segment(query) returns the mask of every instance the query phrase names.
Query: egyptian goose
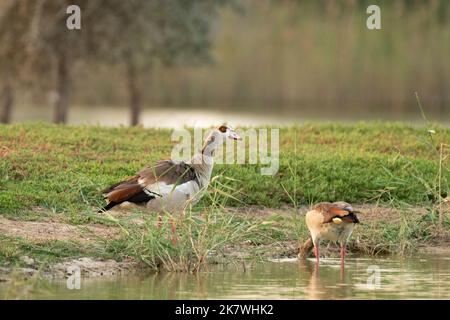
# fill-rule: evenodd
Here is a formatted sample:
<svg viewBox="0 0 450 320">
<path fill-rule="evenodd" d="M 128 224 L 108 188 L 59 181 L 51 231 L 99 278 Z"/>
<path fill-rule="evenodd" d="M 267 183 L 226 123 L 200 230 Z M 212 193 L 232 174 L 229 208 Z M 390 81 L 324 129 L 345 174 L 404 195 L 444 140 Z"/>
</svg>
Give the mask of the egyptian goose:
<svg viewBox="0 0 450 320">
<path fill-rule="evenodd" d="M 310 232 L 312 241 L 314 246 L 314 252 L 317 264 L 319 263 L 319 250 L 320 242 L 322 239 L 339 242 L 341 249 L 341 265 L 344 266 L 345 252 L 346 244 L 351 234 L 356 223 L 360 223 L 356 215 L 357 211 L 353 210 L 352 206 L 345 202 L 333 202 L 335 203 L 324 202 L 314 205 L 311 210 L 306 213 L 306 224 Z"/>
<path fill-rule="evenodd" d="M 209 184 L 213 167 L 213 161 L 214 151 L 223 144 L 227 138 L 237 140 L 241 140 L 241 138 L 233 129 L 226 125 L 222 125 L 211 132 L 207 138 L 200 153 L 194 155 L 189 162 L 169 160 L 160 160 L 154 166 L 146 168 L 140 171 L 134 176 L 128 179 L 112 185 L 103 191 L 105 199 L 109 201 L 99 212 L 107 211 L 114 207 L 123 203 L 128 202 L 146 206 L 150 211 L 155 212 L 182 210 L 189 204 L 195 204 L 201 198 L 202 192 Z"/>
</svg>

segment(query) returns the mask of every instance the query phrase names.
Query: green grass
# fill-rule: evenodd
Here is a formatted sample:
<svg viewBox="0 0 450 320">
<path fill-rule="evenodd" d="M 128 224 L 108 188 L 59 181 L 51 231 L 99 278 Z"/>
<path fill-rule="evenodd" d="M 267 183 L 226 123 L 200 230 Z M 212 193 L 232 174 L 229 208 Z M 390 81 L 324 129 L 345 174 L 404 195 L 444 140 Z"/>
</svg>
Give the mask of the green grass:
<svg viewBox="0 0 450 320">
<path fill-rule="evenodd" d="M 416 128 L 402 124 L 360 123 L 354 125 L 312 124 L 280 129 L 280 170 L 275 176 L 261 176 L 259 165 L 216 165 L 214 173 L 237 179 L 231 185 L 241 190 L 237 200 L 230 200 L 229 205 L 255 204 L 273 207 L 288 203 L 306 204 L 319 201 L 345 200 L 351 202 L 405 202 L 411 204 L 422 204 L 428 201 L 427 196 L 437 181 L 438 163 L 436 159 L 438 144 L 430 146 L 430 139 L 425 128 Z M 0 126 L 0 212 L 4 215 L 15 217 L 28 216 L 36 205 L 84 222 L 81 214 L 103 203 L 99 191 L 109 184 L 134 174 L 139 169 L 159 159 L 169 157 L 174 143 L 170 142 L 170 131 L 164 130 L 133 128 L 115 128 L 59 126 L 44 124 L 24 124 L 18 125 Z M 450 130 L 439 128 L 434 141 L 450 141 Z M 447 192 L 450 173 L 447 166 L 443 173 L 443 187 Z"/>
<path fill-rule="evenodd" d="M 444 216 L 443 225 L 438 226 L 437 205 L 430 201 L 430 196 L 436 199 L 439 188 L 439 146 L 450 141 L 450 130 L 430 123 L 427 128 L 397 123 L 360 123 L 354 124 L 312 123 L 299 126 L 280 128 L 280 167 L 276 176 L 261 176 L 259 165 L 216 165 L 213 174 L 216 178 L 201 201 L 185 217 L 173 217 L 177 222 L 177 246 L 173 245 L 170 238 L 170 222 L 166 215 L 162 229 L 155 228 L 156 216 L 147 216 L 140 226 L 127 219 L 115 220 L 99 218 L 94 211 L 104 202 L 98 192 L 111 183 L 124 178 L 159 159 L 169 157 L 174 143 L 170 141 L 170 131 L 138 128 L 110 128 L 79 126 L 64 126 L 40 124 L 0 125 L 0 214 L 11 219 L 28 220 L 50 218 L 74 224 L 98 222 L 118 227 L 124 232 L 119 239 L 106 239 L 87 245 L 58 241 L 36 242 L 1 235 L 0 265 L 20 265 L 22 255 L 29 255 L 42 264 L 55 262 L 65 258 L 87 256 L 121 258 L 132 257 L 155 269 L 191 271 L 199 268 L 207 258 L 230 247 L 238 248 L 246 241 L 252 244 L 250 251 L 255 258 L 272 249 L 268 245 L 306 239 L 308 235 L 303 219 L 296 213 L 252 218 L 224 213 L 224 207 L 256 205 L 277 208 L 287 204 L 297 206 L 322 201 L 344 200 L 353 203 L 379 203 L 399 208 L 402 214 L 395 218 L 366 221 L 357 228 L 350 244 L 352 250 L 369 254 L 413 252 L 419 246 L 448 238 L 449 217 Z M 447 158 L 443 158 L 441 174 L 441 193 L 448 193 L 450 174 Z M 410 206 L 429 207 L 429 214 L 422 216 L 410 214 Z M 432 127 L 436 133 L 431 135 L 427 130 Z"/>
<path fill-rule="evenodd" d="M 35 261 L 34 266 L 45 266 L 59 261 L 65 258 L 76 258 L 88 256 L 94 256 L 104 258 L 110 258 L 113 256 L 97 249 L 96 246 L 90 245 L 81 245 L 78 243 L 70 241 L 60 241 L 56 240 L 48 241 L 32 241 L 18 237 L 15 237 L 0 235 L 0 265 L 8 266 L 12 267 L 17 266 L 26 266 L 21 258 L 24 256 L 32 257 Z"/>
<path fill-rule="evenodd" d="M 414 214 L 412 208 L 404 207 L 400 207 L 397 214 L 390 216 L 386 219 L 374 219 L 370 221 L 364 221 L 356 229 L 352 237 L 351 245 L 351 249 L 364 254 L 373 255 L 394 253 L 400 255 L 410 254 L 416 252 L 419 247 L 441 245 L 447 243 L 450 238 L 450 220 L 446 215 L 441 229 L 439 225 L 439 213 L 435 210 L 431 208 L 423 215 Z"/>
<path fill-rule="evenodd" d="M 243 215 L 226 212 L 223 207 L 214 204 L 200 213 L 188 211 L 185 216 L 177 217 L 165 215 L 161 228 L 156 228 L 157 215 L 141 215 L 144 223 L 137 225 L 127 220 L 115 221 L 124 231 L 123 237 L 114 240 L 104 239 L 104 254 L 112 255 L 121 259 L 130 257 L 142 262 L 154 270 L 162 269 L 172 271 L 194 272 L 201 269 L 206 262 L 221 263 L 232 263 L 243 259 L 263 261 L 267 258 L 293 256 L 297 254 L 296 249 L 310 236 L 303 218 L 295 209 L 290 209 L 282 214 L 250 217 Z M 402 205 L 385 218 L 372 217 L 366 220 L 364 212 L 360 217 L 362 223 L 357 226 L 349 244 L 349 249 L 352 254 L 376 255 L 387 254 L 410 255 L 422 247 L 438 246 L 447 243 L 450 238 L 450 219 L 445 215 L 442 228 L 438 224 L 438 212 L 434 210 L 421 214 L 414 213 L 414 208 Z M 175 237 L 177 243 L 172 243 L 171 218 L 178 225 Z M 331 251 L 326 255 L 333 255 Z"/>
</svg>

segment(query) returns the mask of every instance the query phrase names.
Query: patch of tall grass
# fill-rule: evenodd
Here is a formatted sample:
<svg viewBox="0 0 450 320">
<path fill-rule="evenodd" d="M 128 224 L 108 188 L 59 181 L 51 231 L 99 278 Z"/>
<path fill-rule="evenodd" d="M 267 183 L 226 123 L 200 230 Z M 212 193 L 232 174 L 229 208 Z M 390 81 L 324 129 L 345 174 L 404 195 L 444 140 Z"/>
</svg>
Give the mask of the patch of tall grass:
<svg viewBox="0 0 450 320">
<path fill-rule="evenodd" d="M 362 253 L 371 255 L 384 254 L 391 254 L 406 255 L 414 253 L 421 247 L 429 245 L 430 246 L 442 244 L 442 240 L 447 241 L 450 237 L 450 220 L 447 216 L 443 220 L 443 226 L 446 230 L 443 234 L 439 222 L 439 215 L 437 211 L 429 210 L 422 214 L 417 214 L 413 208 L 406 206 L 398 209 L 399 214 L 387 216 L 383 219 L 373 219 L 369 221 L 364 221 L 356 228 L 350 243 L 351 250 Z"/>
<path fill-rule="evenodd" d="M 211 184 L 205 196 L 209 198 L 210 204 L 199 211 L 193 211 L 191 207 L 186 208 L 182 214 L 173 214 L 169 212 L 150 214 L 137 210 L 132 218 L 119 219 L 106 215 L 106 219 L 115 223 L 123 232 L 123 237 L 114 240 L 104 239 L 106 246 L 105 250 L 112 253 L 116 256 L 127 257 L 132 257 L 144 263 L 153 270 L 161 270 L 191 272 L 197 272 L 203 267 L 210 256 L 219 252 L 225 247 L 243 242 L 255 232 L 264 223 L 243 219 L 234 214 L 225 211 L 225 207 L 229 198 L 233 198 L 236 191 L 230 190 L 226 183 L 226 178 L 220 181 L 217 176 L 212 178 Z"/>
</svg>

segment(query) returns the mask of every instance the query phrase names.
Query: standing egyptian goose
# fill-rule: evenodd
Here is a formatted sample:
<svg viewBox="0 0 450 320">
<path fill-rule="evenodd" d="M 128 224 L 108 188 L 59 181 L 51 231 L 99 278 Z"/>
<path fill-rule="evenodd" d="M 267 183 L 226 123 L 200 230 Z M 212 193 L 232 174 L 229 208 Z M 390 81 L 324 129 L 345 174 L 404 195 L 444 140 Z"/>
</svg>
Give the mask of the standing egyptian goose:
<svg viewBox="0 0 450 320">
<path fill-rule="evenodd" d="M 306 213 L 306 223 L 311 235 L 317 264 L 319 263 L 319 250 L 320 242 L 322 239 L 339 242 L 341 249 L 341 265 L 344 266 L 345 252 L 346 244 L 351 234 L 356 223 L 360 223 L 356 215 L 357 211 L 353 210 L 352 206 L 345 202 L 335 202 L 333 203 L 325 202 L 314 205 L 311 210 Z"/>
<path fill-rule="evenodd" d="M 146 168 L 140 171 L 134 176 L 128 179 L 112 185 L 104 191 L 105 198 L 110 202 L 98 212 L 106 211 L 125 202 L 129 202 L 141 205 L 145 205 L 149 210 L 158 212 L 180 210 L 184 209 L 188 204 L 195 204 L 201 198 L 202 192 L 209 184 L 213 167 L 213 161 L 214 151 L 223 144 L 227 138 L 237 140 L 242 140 L 239 136 L 233 129 L 228 126 L 222 125 L 211 132 L 207 138 L 200 153 L 194 155 L 189 162 L 169 160 L 162 160 L 157 162 L 154 166 Z"/>
</svg>

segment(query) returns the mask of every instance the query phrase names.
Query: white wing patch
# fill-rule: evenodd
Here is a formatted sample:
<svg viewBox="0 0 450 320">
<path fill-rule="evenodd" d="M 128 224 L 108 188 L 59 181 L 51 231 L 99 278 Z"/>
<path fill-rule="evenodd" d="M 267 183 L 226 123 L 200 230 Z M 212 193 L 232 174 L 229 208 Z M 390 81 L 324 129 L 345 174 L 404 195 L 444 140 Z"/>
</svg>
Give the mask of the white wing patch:
<svg viewBox="0 0 450 320">
<path fill-rule="evenodd" d="M 146 190 L 151 193 L 154 193 L 158 195 L 163 197 L 171 193 L 174 189 L 174 185 L 168 185 L 164 182 L 159 182 L 152 184 L 145 187 L 144 190 Z"/>
<path fill-rule="evenodd" d="M 147 203 L 147 207 L 151 210 L 160 211 L 172 211 L 181 209 L 185 208 L 189 204 L 195 204 L 199 200 L 200 196 L 200 189 L 198 183 L 195 181 L 190 181 L 179 185 L 174 188 L 174 185 L 167 185 L 162 182 L 151 185 L 147 187 L 148 192 L 152 193 L 153 196 L 156 192 L 158 194 L 155 198 Z"/>
<path fill-rule="evenodd" d="M 176 186 L 173 184 L 168 185 L 164 182 L 158 182 L 148 186 L 144 188 L 144 192 L 148 194 L 160 196 L 164 197 L 169 195 L 172 193 L 181 193 L 186 195 L 186 197 L 192 197 L 199 192 L 199 187 L 197 181 L 189 181 L 187 182 Z"/>
<path fill-rule="evenodd" d="M 187 182 L 179 185 L 175 188 L 177 192 L 181 192 L 192 197 L 193 196 L 199 191 L 199 187 L 197 182 L 195 181 L 189 181 Z"/>
<path fill-rule="evenodd" d="M 151 191 L 145 188 L 143 189 L 144 193 L 145 193 L 150 196 L 155 197 L 159 197 L 163 196 L 159 194 Z"/>
</svg>

